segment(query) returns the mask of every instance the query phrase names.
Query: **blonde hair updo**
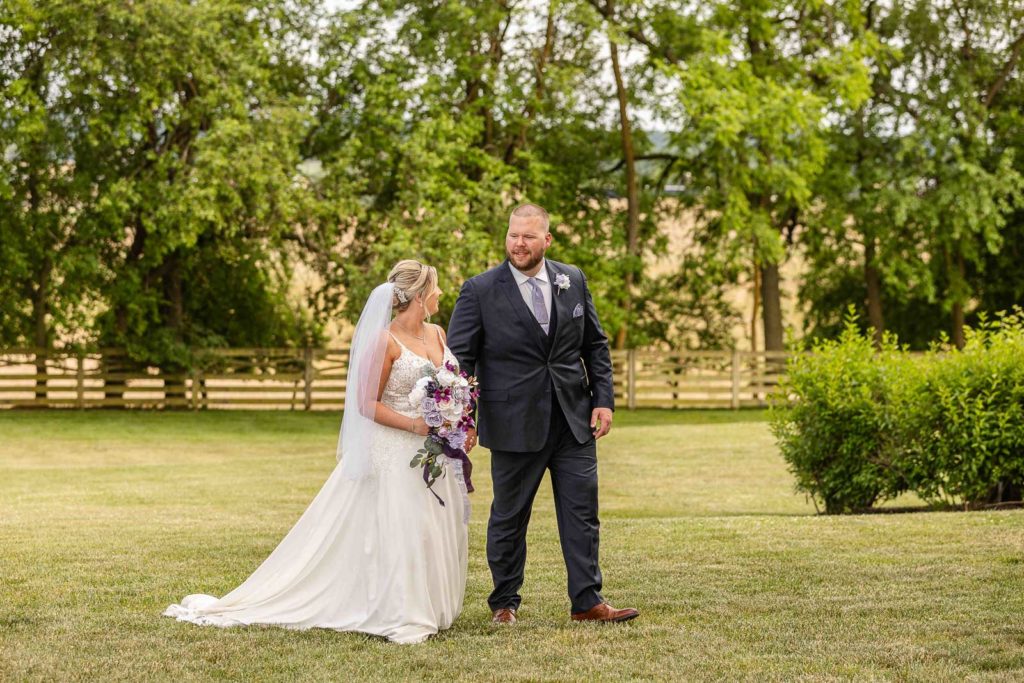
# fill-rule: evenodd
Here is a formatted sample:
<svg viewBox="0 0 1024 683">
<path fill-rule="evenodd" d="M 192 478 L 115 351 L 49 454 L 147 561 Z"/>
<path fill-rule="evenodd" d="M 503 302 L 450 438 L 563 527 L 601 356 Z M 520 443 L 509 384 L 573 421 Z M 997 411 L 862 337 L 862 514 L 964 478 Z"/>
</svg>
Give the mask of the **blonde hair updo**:
<svg viewBox="0 0 1024 683">
<path fill-rule="evenodd" d="M 425 298 L 433 292 L 437 285 L 437 272 L 435 268 L 411 259 L 405 259 L 397 263 L 391 270 L 386 281 L 394 284 L 394 292 L 392 302 L 392 308 L 399 312 L 403 312 L 409 307 L 416 296 L 421 295 Z"/>
</svg>

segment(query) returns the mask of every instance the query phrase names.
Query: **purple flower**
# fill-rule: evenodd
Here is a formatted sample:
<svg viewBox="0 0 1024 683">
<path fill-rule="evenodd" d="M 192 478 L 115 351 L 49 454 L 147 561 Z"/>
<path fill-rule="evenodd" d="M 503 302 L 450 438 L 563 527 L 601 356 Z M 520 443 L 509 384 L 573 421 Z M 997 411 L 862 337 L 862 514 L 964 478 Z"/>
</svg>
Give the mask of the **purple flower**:
<svg viewBox="0 0 1024 683">
<path fill-rule="evenodd" d="M 424 420 L 429 427 L 435 428 L 439 427 L 443 424 L 444 420 L 440 412 L 435 410 L 424 414 Z"/>
<path fill-rule="evenodd" d="M 448 434 L 447 439 L 448 444 L 453 448 L 459 450 L 464 450 L 467 436 L 466 433 L 460 430 L 454 430 Z"/>
</svg>

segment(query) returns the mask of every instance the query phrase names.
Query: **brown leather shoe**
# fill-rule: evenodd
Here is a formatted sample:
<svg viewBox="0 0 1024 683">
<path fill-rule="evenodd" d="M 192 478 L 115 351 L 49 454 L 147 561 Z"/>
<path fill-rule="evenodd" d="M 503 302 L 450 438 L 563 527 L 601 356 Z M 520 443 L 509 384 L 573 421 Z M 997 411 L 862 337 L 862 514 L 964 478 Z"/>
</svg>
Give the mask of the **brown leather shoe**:
<svg viewBox="0 0 1024 683">
<path fill-rule="evenodd" d="M 570 615 L 573 621 L 581 621 L 616 622 L 626 622 L 639 616 L 638 610 L 632 608 L 620 609 L 616 609 L 607 603 L 603 602 L 585 612 Z"/>
<path fill-rule="evenodd" d="M 516 624 L 516 610 L 512 608 L 501 608 L 493 611 L 492 623 L 497 624 Z"/>
</svg>

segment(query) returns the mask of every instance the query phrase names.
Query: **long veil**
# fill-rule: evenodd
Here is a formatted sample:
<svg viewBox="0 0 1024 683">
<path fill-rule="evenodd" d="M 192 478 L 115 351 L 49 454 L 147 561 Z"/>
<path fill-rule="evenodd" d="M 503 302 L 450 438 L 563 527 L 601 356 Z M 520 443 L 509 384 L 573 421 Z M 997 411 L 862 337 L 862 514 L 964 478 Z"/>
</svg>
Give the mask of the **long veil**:
<svg viewBox="0 0 1024 683">
<path fill-rule="evenodd" d="M 370 461 L 371 442 L 375 426 L 373 419 L 379 388 L 380 377 L 387 346 L 387 327 L 391 321 L 394 285 L 389 282 L 375 288 L 368 298 L 355 329 L 350 350 L 344 410 L 337 450 L 341 475 L 350 479 L 358 479 L 370 473 Z"/>
</svg>

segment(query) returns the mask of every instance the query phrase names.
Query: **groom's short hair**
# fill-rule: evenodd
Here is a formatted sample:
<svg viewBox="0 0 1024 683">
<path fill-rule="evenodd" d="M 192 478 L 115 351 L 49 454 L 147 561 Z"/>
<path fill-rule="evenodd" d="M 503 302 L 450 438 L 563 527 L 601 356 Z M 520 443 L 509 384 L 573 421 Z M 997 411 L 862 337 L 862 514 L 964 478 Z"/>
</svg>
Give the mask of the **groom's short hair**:
<svg viewBox="0 0 1024 683">
<path fill-rule="evenodd" d="M 525 203 L 516 207 L 512 212 L 510 218 L 510 223 L 512 218 L 522 218 L 526 219 L 533 218 L 540 218 L 543 222 L 545 230 L 548 231 L 550 222 L 549 214 L 544 208 L 536 204 L 530 203 Z"/>
</svg>

